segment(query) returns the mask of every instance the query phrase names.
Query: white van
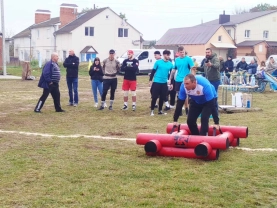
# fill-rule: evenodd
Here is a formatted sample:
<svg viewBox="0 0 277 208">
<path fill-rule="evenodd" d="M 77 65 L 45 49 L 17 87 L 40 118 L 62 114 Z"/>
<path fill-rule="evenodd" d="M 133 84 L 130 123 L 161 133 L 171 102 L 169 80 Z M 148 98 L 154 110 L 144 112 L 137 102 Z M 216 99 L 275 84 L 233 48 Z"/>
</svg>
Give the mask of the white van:
<svg viewBox="0 0 277 208">
<path fill-rule="evenodd" d="M 134 51 L 134 58 L 138 59 L 139 61 L 139 73 L 147 74 L 151 72 L 153 68 L 154 64 L 156 60 L 154 56 L 154 52 L 159 50 L 162 56 L 163 52 L 166 49 L 129 49 Z M 127 54 L 127 50 L 122 56 L 118 58 L 118 61 L 122 64 L 124 60 L 128 58 Z M 170 50 L 171 53 L 170 58 L 172 59 L 173 65 L 174 63 L 174 51 L 172 50 Z"/>
</svg>

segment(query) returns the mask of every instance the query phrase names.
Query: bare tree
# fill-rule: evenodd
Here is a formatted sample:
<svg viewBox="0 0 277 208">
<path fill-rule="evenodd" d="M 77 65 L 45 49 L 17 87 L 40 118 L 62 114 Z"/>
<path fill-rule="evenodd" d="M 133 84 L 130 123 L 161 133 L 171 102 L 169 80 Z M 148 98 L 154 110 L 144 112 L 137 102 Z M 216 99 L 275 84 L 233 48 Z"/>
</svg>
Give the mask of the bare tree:
<svg viewBox="0 0 277 208">
<path fill-rule="evenodd" d="M 250 12 L 249 9 L 241 8 L 237 8 L 237 6 L 233 12 L 233 14 L 238 15 L 236 14 L 241 14 Z"/>
<path fill-rule="evenodd" d="M 7 29 L 6 27 L 5 32 L 5 38 L 12 38 L 15 34 L 15 32 L 11 29 Z M 10 56 L 14 56 L 14 44 L 13 40 L 11 40 L 9 48 L 9 52 Z"/>
</svg>

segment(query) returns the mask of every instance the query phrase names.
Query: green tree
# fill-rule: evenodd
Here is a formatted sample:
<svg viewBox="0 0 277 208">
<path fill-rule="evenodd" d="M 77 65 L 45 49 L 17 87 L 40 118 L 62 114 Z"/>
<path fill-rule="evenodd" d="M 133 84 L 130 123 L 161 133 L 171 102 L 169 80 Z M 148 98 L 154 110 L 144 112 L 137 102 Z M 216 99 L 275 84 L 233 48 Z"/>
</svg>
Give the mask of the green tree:
<svg viewBox="0 0 277 208">
<path fill-rule="evenodd" d="M 119 17 L 126 21 L 127 23 L 127 20 L 126 15 L 120 12 Z"/>
<path fill-rule="evenodd" d="M 257 12 L 261 11 L 276 10 L 277 8 L 277 6 L 274 6 L 266 3 L 263 3 L 259 4 L 256 6 L 250 9 L 250 12 Z"/>
</svg>

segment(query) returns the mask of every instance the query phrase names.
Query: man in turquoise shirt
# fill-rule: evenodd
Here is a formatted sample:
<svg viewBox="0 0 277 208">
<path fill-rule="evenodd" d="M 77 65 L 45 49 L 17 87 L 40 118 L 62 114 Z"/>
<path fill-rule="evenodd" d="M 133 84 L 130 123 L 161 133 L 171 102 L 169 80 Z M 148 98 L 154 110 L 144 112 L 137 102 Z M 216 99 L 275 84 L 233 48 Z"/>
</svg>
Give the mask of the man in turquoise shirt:
<svg viewBox="0 0 277 208">
<path fill-rule="evenodd" d="M 175 77 L 175 89 L 177 93 L 179 95 L 180 87 L 185 77 L 190 73 L 190 69 L 194 66 L 194 64 L 192 60 L 189 56 L 186 56 L 184 47 L 182 46 L 181 45 L 178 49 L 179 57 L 175 59 L 175 65 L 170 75 L 169 81 L 170 80 L 174 77 Z M 188 113 L 188 99 L 186 99 L 185 103 L 186 113 L 187 115 Z M 173 86 L 170 87 L 173 88 Z M 170 82 L 169 84 L 171 84 Z"/>
<path fill-rule="evenodd" d="M 159 115 L 163 115 L 162 109 L 163 103 L 166 99 L 168 88 L 168 75 L 170 71 L 173 67 L 172 63 L 169 61 L 170 57 L 170 51 L 168 50 L 164 50 L 163 53 L 163 57 L 165 58 L 156 61 L 150 76 L 150 84 L 152 92 L 151 111 L 151 116 L 155 115 L 154 114 L 154 110 L 157 99 L 159 98 Z M 153 79 L 153 84 L 152 82 Z"/>
</svg>

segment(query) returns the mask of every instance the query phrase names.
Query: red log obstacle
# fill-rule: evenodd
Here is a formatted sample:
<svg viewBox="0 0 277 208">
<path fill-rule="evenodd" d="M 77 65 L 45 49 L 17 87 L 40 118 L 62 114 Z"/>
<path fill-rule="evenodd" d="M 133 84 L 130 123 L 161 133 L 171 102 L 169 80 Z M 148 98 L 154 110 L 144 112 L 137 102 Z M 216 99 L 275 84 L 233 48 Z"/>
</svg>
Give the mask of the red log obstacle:
<svg viewBox="0 0 277 208">
<path fill-rule="evenodd" d="M 227 132 L 225 131 L 231 132 L 234 138 L 247 138 L 248 136 L 248 127 L 234 126 L 220 126 L 220 128 L 222 132 Z M 190 135 L 190 131 L 187 124 L 181 124 L 180 129 L 182 130 L 186 130 Z M 167 130 L 166 128 L 167 133 L 170 133 L 173 127 L 173 123 L 169 123 L 167 126 Z M 213 128 L 211 125 L 209 128 L 208 135 L 211 136 L 213 135 Z M 217 135 L 221 134 L 220 133 L 217 129 L 216 134 Z M 200 129 L 200 125 L 198 125 L 199 130 Z"/>
<path fill-rule="evenodd" d="M 174 134 L 176 135 L 168 134 L 158 134 L 140 133 L 138 134 L 136 139 L 136 143 L 140 145 L 144 145 L 151 140 L 157 140 L 161 143 L 162 147 L 169 147 L 190 148 L 194 148 L 198 145 L 203 142 L 207 142 L 212 148 L 213 149 L 218 149 L 225 150 L 230 147 L 229 146 L 229 141 L 228 136 L 230 136 L 228 132 L 225 133 L 217 136 L 210 136 L 188 135 L 182 135 Z"/>
</svg>

